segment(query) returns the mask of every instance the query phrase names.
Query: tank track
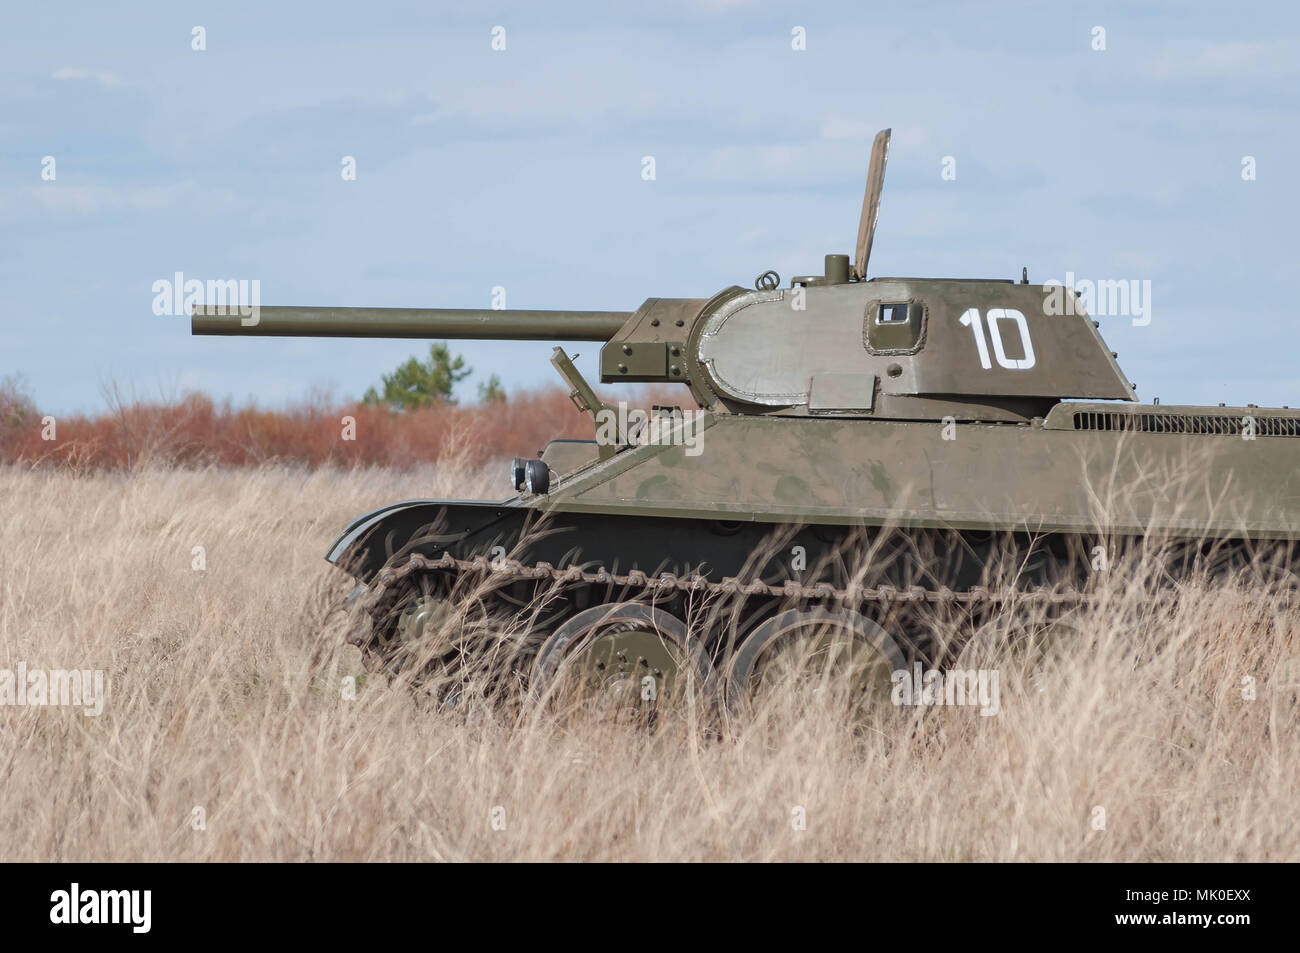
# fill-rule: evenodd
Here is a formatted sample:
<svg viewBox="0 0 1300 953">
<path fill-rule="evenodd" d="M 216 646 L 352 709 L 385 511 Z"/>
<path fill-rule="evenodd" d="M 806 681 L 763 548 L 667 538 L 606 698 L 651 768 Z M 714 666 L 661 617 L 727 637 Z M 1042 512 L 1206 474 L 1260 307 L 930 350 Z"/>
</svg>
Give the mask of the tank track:
<svg viewBox="0 0 1300 953">
<path fill-rule="evenodd" d="M 820 605 L 858 609 L 867 604 L 898 612 L 918 611 L 921 606 L 949 607 L 971 619 L 1013 603 L 1020 608 L 1038 607 L 1038 612 L 1057 613 L 1077 607 L 1088 601 L 1088 594 L 1071 587 L 990 589 L 979 585 L 963 591 L 915 586 L 904 588 L 887 585 L 837 588 L 826 582 L 808 586 L 789 579 L 775 585 L 756 580 L 747 582 L 731 576 L 714 582 L 701 575 L 648 574 L 635 569 L 623 574 L 601 570 L 587 571 L 576 566 L 560 569 L 545 561 L 529 565 L 511 557 L 491 560 L 482 554 L 463 560 L 446 553 L 433 559 L 417 552 L 398 565 L 390 565 L 379 571 L 353 607 L 360 610 L 357 623 L 348 634 L 347 642 L 360 648 L 369 671 L 394 673 L 404 667 L 384 647 L 386 625 L 375 621 L 391 617 L 393 607 L 426 576 L 439 576 L 448 590 L 469 589 L 487 581 L 528 581 L 544 586 L 597 586 L 621 590 L 618 601 L 634 601 L 648 597 L 652 603 L 676 596 L 724 596 L 744 602 L 756 598 L 776 599 L 809 607 Z M 528 682 L 536 647 L 516 646 L 510 665 L 517 679 Z M 500 605 L 506 612 L 519 612 L 518 605 Z"/>
<path fill-rule="evenodd" d="M 746 583 L 732 576 L 715 583 L 700 575 L 677 576 L 666 573 L 655 577 L 634 569 L 626 574 L 582 571 L 578 566 L 560 570 L 543 561 L 530 566 L 509 558 L 493 561 L 482 555 L 460 560 L 447 554 L 435 559 L 413 553 L 405 564 L 380 570 L 359 605 L 368 613 L 378 608 L 386 592 L 417 572 L 442 571 L 486 576 L 502 575 L 531 580 L 549 580 L 556 583 L 615 585 L 651 593 L 679 592 L 792 598 L 812 602 L 824 600 L 847 604 L 876 603 L 918 603 L 972 605 L 994 605 L 1012 602 L 1076 606 L 1086 601 L 1089 595 L 1071 587 L 991 590 L 982 586 L 960 591 L 912 586 L 905 589 L 889 586 L 838 589 L 826 583 L 806 587 L 790 580 L 776 586 L 757 580 Z"/>
<path fill-rule="evenodd" d="M 651 605 L 682 596 L 720 596 L 735 600 L 734 605 L 745 606 L 750 598 L 778 600 L 805 608 L 820 606 L 858 610 L 870 605 L 916 618 L 928 608 L 939 616 L 949 609 L 948 618 L 965 618 L 968 640 L 978 626 L 1003 610 L 1021 611 L 1036 624 L 1088 606 L 1096 598 L 1092 592 L 1067 584 L 993 588 L 977 585 L 962 590 L 940 587 L 878 585 L 838 588 L 826 582 L 806 586 L 789 579 L 776 584 L 727 576 L 715 582 L 701 575 L 648 574 L 635 569 L 625 573 L 585 570 L 578 566 L 558 568 L 545 560 L 529 564 L 510 557 L 491 559 L 483 555 L 459 559 L 447 552 L 435 558 L 416 553 L 379 571 L 353 603 L 358 623 L 349 631 L 346 642 L 361 648 L 367 669 L 392 673 L 400 669 L 384 648 L 385 621 L 405 594 L 417 588 L 422 578 L 437 578 L 442 592 L 472 591 L 491 580 L 491 600 L 507 613 L 519 613 L 520 602 L 500 598 L 503 587 L 516 582 L 531 582 L 543 587 L 604 587 L 608 593 L 621 590 L 609 603 L 648 599 Z M 538 646 L 514 644 L 508 665 L 516 681 L 529 682 Z M 1180 599 L 1177 585 L 1146 592 L 1146 601 L 1168 609 Z M 936 664 L 955 644 L 930 646 L 941 650 L 929 660 Z M 474 664 L 472 657 L 456 664 Z M 739 641 L 729 645 L 727 651 L 734 651 Z M 1239 597 L 1249 602 L 1249 593 Z"/>
</svg>

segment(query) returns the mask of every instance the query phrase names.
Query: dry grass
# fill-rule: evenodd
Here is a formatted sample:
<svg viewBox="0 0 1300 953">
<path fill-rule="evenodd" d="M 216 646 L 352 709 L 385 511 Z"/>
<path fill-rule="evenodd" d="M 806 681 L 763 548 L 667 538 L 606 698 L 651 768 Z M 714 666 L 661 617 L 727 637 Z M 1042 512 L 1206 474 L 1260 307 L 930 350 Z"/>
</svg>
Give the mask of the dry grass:
<svg viewBox="0 0 1300 953">
<path fill-rule="evenodd" d="M 501 475 L 450 462 L 434 472 L 142 469 L 128 474 L 0 469 L 0 667 L 103 668 L 112 686 L 102 717 L 56 708 L 0 708 L 1 860 L 862 860 L 1300 860 L 1293 805 L 1300 778 L 1296 659 L 1300 657 L 1297 610 L 1271 591 L 1190 590 L 1171 614 L 1127 589 L 1132 577 L 1117 573 L 1099 610 L 1025 682 L 1008 666 L 996 718 L 962 708 L 899 712 L 891 732 L 855 731 L 824 704 L 782 700 L 723 740 L 704 736 L 686 721 L 670 720 L 655 734 L 603 720 L 486 713 L 469 723 L 461 714 L 419 711 L 405 694 L 369 680 L 354 701 L 342 698 L 341 679 L 361 672 L 357 651 L 340 648 L 342 622 L 326 606 L 347 585 L 319 558 L 338 530 L 370 506 L 416 495 L 497 496 Z M 207 571 L 191 570 L 194 546 L 204 546 Z M 206 829 L 193 830 L 194 808 L 206 811 Z M 1255 679 L 1255 700 L 1242 698 L 1245 677 Z M 1104 831 L 1091 824 L 1097 806 L 1106 810 Z M 795 808 L 806 814 L 806 830 L 794 830 Z M 504 830 L 493 829 L 492 811 L 504 811 Z"/>
</svg>

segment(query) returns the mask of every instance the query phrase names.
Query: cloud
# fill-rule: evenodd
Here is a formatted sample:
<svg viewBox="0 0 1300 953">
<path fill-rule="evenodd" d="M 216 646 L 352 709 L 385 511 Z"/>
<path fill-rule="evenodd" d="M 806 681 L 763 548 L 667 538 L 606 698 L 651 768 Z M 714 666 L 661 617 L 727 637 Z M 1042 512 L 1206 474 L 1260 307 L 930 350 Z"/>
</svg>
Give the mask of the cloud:
<svg viewBox="0 0 1300 953">
<path fill-rule="evenodd" d="M 1291 36 L 1281 40 L 1264 40 L 1253 42 L 1232 41 L 1205 45 L 1198 50 L 1190 49 L 1187 44 L 1171 47 L 1151 61 L 1148 71 L 1152 77 L 1161 80 L 1214 80 L 1241 83 L 1268 83 L 1294 76 L 1298 70 Z"/>
<path fill-rule="evenodd" d="M 124 82 L 113 73 L 108 71 L 95 72 L 88 69 L 65 67 L 57 70 L 51 75 L 51 79 L 63 81 L 71 80 L 78 81 L 92 81 L 105 88 L 112 88 L 122 86 Z"/>
<path fill-rule="evenodd" d="M 865 120 L 846 118 L 842 116 L 834 116 L 821 120 L 819 131 L 822 138 L 830 140 L 847 140 L 870 141 L 877 131 L 873 124 Z"/>
<path fill-rule="evenodd" d="M 167 183 L 158 185 L 131 185 L 100 183 L 83 185 L 49 182 L 0 190 L 0 224 L 45 223 L 62 218 L 157 214 L 180 207 L 192 207 L 198 203 L 192 182 Z M 203 196 L 206 201 L 215 201 L 214 196 Z"/>
</svg>

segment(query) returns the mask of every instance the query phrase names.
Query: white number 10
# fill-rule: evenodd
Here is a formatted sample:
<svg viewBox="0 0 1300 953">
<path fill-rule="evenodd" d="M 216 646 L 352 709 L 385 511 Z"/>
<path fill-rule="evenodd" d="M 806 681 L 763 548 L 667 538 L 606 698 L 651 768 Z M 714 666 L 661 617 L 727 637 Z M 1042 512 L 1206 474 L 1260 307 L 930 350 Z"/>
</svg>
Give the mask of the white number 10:
<svg viewBox="0 0 1300 953">
<path fill-rule="evenodd" d="M 1022 312 L 1014 309 L 994 308 L 988 310 L 989 337 L 992 341 L 994 355 L 1000 367 L 1010 370 L 1028 370 L 1035 366 L 1036 360 L 1026 319 Z M 972 328 L 982 369 L 991 369 L 989 350 L 985 336 L 984 323 L 978 308 L 969 308 L 958 318 L 961 324 Z M 1024 358 L 1010 360 L 1006 355 L 999 322 L 1004 320 L 1014 321 L 1019 331 Z"/>
</svg>

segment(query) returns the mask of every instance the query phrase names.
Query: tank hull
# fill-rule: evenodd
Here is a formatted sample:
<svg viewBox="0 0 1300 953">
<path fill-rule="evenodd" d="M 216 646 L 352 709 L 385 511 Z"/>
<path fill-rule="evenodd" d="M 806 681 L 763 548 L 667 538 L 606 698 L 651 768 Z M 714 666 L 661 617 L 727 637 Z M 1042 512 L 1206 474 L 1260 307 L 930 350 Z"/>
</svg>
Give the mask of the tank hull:
<svg viewBox="0 0 1300 953">
<path fill-rule="evenodd" d="M 694 455 L 685 444 L 632 447 L 606 461 L 594 460 L 564 476 L 546 496 L 520 495 L 495 503 L 416 500 L 370 514 L 350 527 L 329 552 L 331 562 L 356 566 L 363 579 L 413 544 L 426 553 L 439 553 L 438 539 L 449 534 L 511 548 L 528 525 L 593 526 L 593 531 L 565 530 L 571 561 L 613 563 L 654 573 L 670 555 L 637 559 L 597 545 L 592 535 L 606 519 L 653 518 L 665 538 L 715 524 L 753 523 L 816 527 L 884 527 L 1002 533 L 1202 539 L 1289 540 L 1300 536 L 1300 437 L 1066 430 L 1055 412 L 1045 420 L 1024 424 L 722 415 L 705 417 Z M 441 519 L 452 527 L 436 531 Z"/>
</svg>

